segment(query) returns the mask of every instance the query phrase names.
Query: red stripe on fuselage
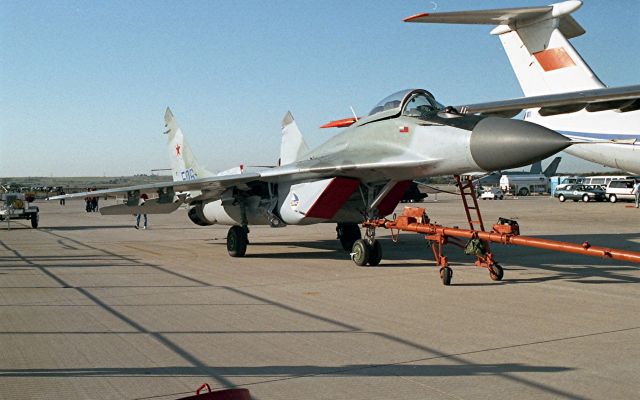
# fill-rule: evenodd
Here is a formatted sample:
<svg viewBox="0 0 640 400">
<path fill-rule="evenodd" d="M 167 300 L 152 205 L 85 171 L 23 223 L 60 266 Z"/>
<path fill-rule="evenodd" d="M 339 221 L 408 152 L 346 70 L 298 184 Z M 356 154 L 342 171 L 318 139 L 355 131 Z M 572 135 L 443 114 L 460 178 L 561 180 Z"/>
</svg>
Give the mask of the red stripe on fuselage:
<svg viewBox="0 0 640 400">
<path fill-rule="evenodd" d="M 402 181 L 397 183 L 386 196 L 381 202 L 379 206 L 378 205 L 379 216 L 383 217 L 392 213 L 400 201 L 411 184 L 411 179 L 406 181 Z"/>
<path fill-rule="evenodd" d="M 336 213 L 344 204 L 358 187 L 360 183 L 359 180 L 346 178 L 336 177 L 331 181 L 306 214 L 306 217 L 313 218 L 332 219 Z"/>
</svg>

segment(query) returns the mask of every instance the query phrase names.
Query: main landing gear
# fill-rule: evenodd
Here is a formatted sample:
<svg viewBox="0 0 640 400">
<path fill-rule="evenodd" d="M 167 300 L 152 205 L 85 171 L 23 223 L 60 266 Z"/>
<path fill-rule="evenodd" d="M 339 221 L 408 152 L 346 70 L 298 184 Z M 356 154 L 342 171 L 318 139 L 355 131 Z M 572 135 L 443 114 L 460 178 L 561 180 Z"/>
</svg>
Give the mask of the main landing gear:
<svg viewBox="0 0 640 400">
<path fill-rule="evenodd" d="M 230 228 L 227 235 L 227 248 L 228 252 L 231 257 L 241 257 L 245 256 L 247 248 L 248 242 L 248 233 L 249 229 L 246 227 L 235 225 Z"/>
</svg>

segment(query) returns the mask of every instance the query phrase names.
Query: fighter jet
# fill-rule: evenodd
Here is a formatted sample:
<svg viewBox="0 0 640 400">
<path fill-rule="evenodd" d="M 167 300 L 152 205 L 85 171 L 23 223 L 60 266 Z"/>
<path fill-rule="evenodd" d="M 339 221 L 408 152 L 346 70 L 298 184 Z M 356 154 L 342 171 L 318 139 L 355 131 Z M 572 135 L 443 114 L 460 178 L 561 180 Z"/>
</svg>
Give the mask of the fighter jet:
<svg viewBox="0 0 640 400">
<path fill-rule="evenodd" d="M 461 113 L 481 113 L 488 115 L 514 116 L 524 110 L 524 119 L 553 129 L 580 142 L 567 149 L 568 153 L 593 162 L 640 175 L 640 85 L 607 88 L 568 40 L 586 33 L 586 30 L 570 15 L 582 6 L 582 1 L 570 0 L 546 6 L 418 14 L 405 19 L 406 22 L 431 23 L 478 24 L 496 25 L 491 34 L 499 37 L 523 91 L 527 97 L 502 101 L 456 106 Z"/>
<path fill-rule="evenodd" d="M 167 109 L 165 119 L 173 182 L 133 186 L 91 192 L 92 196 L 119 193 L 127 193 L 127 203 L 101 208 L 103 214 L 167 213 L 187 203 L 189 218 L 198 225 L 231 224 L 227 237 L 227 252 L 234 257 L 244 256 L 247 250 L 249 225 L 268 225 L 275 227 L 321 223 L 336 223 L 339 240 L 346 251 L 366 249 L 369 265 L 378 265 L 383 255 L 373 229 L 367 229 L 363 240 L 358 224 L 391 214 L 414 178 L 499 170 L 523 166 L 547 157 L 569 146 L 572 141 L 554 131 L 529 122 L 489 116 L 463 115 L 437 102 L 430 92 L 420 89 L 398 91 L 382 100 L 364 118 L 350 118 L 331 122 L 324 126 L 346 128 L 315 149 L 309 150 L 290 112 L 282 120 L 282 139 L 279 166 L 252 171 L 239 167 L 213 175 L 198 163 L 171 111 Z M 158 195 L 141 205 L 140 196 L 144 192 Z M 50 198 L 84 197 L 86 192 Z"/>
</svg>

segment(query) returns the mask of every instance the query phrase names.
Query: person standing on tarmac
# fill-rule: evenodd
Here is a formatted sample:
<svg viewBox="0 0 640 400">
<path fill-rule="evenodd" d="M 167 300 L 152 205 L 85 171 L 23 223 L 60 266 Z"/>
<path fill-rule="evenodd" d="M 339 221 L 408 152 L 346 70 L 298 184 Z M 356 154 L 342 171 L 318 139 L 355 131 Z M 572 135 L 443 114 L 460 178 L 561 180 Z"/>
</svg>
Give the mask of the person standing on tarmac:
<svg viewBox="0 0 640 400">
<path fill-rule="evenodd" d="M 632 191 L 632 195 L 633 193 L 635 197 L 635 206 L 636 208 L 640 208 L 640 181 L 637 181 L 634 186 Z"/>
<path fill-rule="evenodd" d="M 61 187 L 58 193 L 58 195 L 64 195 L 66 194 L 63 188 Z M 60 199 L 59 202 L 60 205 L 65 206 L 65 199 Z"/>
<path fill-rule="evenodd" d="M 136 222 L 135 229 L 139 229 L 140 227 L 140 221 L 142 215 L 144 218 L 144 224 L 142 228 L 144 230 L 148 229 L 147 228 L 148 223 L 147 214 L 142 214 L 140 213 L 136 215 Z M 148 196 L 146 193 L 142 193 L 139 200 L 139 206 L 141 206 L 148 200 Z"/>
</svg>

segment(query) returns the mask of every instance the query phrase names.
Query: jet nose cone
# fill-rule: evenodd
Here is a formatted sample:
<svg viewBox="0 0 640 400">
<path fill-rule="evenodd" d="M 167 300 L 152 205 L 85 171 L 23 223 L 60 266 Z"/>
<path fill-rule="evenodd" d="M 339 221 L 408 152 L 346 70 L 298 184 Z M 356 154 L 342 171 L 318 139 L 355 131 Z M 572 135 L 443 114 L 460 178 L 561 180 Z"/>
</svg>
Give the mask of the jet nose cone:
<svg viewBox="0 0 640 400">
<path fill-rule="evenodd" d="M 473 130 L 470 141 L 470 147 L 472 156 L 477 165 L 487 171 L 512 168 L 524 166 L 545 158 L 564 149 L 571 144 L 569 139 L 554 131 L 526 121 L 493 117 L 489 117 L 480 121 Z"/>
</svg>

